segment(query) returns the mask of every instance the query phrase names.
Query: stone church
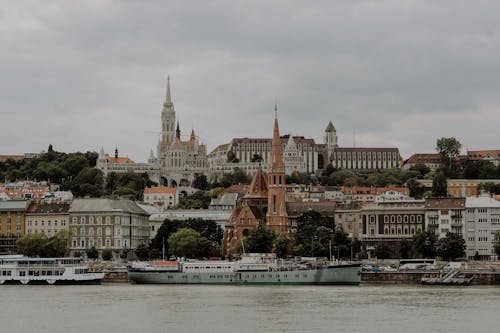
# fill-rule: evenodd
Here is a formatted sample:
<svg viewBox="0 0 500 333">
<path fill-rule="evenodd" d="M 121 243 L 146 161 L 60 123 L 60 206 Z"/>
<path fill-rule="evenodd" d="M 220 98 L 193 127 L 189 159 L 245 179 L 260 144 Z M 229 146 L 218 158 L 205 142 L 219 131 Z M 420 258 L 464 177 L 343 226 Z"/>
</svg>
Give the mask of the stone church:
<svg viewBox="0 0 500 333">
<path fill-rule="evenodd" d="M 176 119 L 176 114 L 171 95 L 170 83 L 170 79 L 167 77 L 167 87 L 166 96 L 161 114 L 161 135 L 157 147 L 157 154 L 156 158 L 151 150 L 147 163 L 136 163 L 127 158 L 118 156 L 118 149 L 115 150 L 115 156 L 111 157 L 101 150 L 96 167 L 102 171 L 106 175 L 111 172 L 122 173 L 130 171 L 140 173 L 147 172 L 151 179 L 161 185 L 174 187 L 179 186 L 189 186 L 197 173 L 205 173 L 207 170 L 207 153 L 206 146 L 200 142 L 193 128 L 188 138 L 184 139 L 180 129 L 179 123 Z"/>
</svg>

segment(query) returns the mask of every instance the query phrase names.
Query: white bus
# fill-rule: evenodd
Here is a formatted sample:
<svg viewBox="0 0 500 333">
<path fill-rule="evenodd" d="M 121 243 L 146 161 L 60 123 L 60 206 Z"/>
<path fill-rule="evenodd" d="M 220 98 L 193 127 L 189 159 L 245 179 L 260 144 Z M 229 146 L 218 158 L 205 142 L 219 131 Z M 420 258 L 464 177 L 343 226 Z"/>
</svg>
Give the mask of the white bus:
<svg viewBox="0 0 500 333">
<path fill-rule="evenodd" d="M 424 270 L 435 269 L 436 267 L 436 259 L 401 259 L 399 263 L 399 270 L 414 270 L 419 269 Z"/>
</svg>

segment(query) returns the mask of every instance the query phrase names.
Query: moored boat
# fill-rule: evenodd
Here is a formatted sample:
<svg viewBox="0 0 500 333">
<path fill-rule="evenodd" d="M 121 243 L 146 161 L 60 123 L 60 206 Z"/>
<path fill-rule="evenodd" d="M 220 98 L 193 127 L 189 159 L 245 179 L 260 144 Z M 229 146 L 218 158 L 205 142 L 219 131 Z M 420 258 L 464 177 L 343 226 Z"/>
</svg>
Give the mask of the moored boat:
<svg viewBox="0 0 500 333">
<path fill-rule="evenodd" d="M 247 254 L 237 261 L 159 261 L 151 263 L 136 263 L 129 269 L 128 276 L 131 281 L 140 284 L 232 284 L 237 285 L 250 284 L 254 285 L 269 284 L 278 284 L 331 285 L 358 285 L 360 281 L 360 263 L 341 263 L 315 259 L 303 260 L 298 259 L 289 261 L 277 259 L 274 254 Z"/>
<path fill-rule="evenodd" d="M 0 256 L 0 284 L 46 284 L 51 285 L 58 284 L 101 284 L 104 278 L 104 273 L 90 272 L 87 266 L 83 263 L 81 258 L 30 258 L 22 256 Z"/>
</svg>

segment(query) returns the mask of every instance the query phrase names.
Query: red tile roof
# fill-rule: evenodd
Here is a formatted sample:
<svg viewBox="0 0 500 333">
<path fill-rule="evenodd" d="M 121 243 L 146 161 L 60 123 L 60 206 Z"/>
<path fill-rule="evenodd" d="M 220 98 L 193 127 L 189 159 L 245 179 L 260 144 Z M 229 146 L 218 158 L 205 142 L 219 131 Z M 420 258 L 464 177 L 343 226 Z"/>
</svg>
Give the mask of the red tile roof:
<svg viewBox="0 0 500 333">
<path fill-rule="evenodd" d="M 108 156 L 107 158 L 108 162 L 112 163 L 125 164 L 131 164 L 135 163 L 134 161 L 127 157 L 117 157 L 119 158 Z"/>
<path fill-rule="evenodd" d="M 468 151 L 467 154 L 467 158 L 471 160 L 475 160 L 484 158 L 485 157 L 489 156 L 496 159 L 500 159 L 500 150 L 478 150 L 474 151 Z"/>
<path fill-rule="evenodd" d="M 155 187 L 151 188 L 145 188 L 144 190 L 144 194 L 175 194 L 176 192 L 176 188 L 172 187 Z"/>
<path fill-rule="evenodd" d="M 17 161 L 22 160 L 25 158 L 24 155 L 0 155 L 0 163 L 4 163 L 5 162 L 9 159 L 12 159 Z"/>
</svg>

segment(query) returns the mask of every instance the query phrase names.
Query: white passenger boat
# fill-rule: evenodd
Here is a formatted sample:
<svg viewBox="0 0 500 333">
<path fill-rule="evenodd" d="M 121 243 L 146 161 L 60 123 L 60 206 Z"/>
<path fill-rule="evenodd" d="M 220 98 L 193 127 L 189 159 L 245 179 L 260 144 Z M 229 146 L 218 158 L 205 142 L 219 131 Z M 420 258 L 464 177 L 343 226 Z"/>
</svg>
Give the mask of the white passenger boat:
<svg viewBox="0 0 500 333">
<path fill-rule="evenodd" d="M 88 266 L 84 265 L 81 258 L 31 258 L 15 255 L 17 256 L 0 256 L 0 284 L 47 284 L 51 285 L 56 284 L 101 284 L 104 278 L 104 273 L 89 272 Z"/>
<path fill-rule="evenodd" d="M 238 261 L 158 261 L 150 263 L 136 263 L 129 269 L 128 276 L 131 281 L 140 284 L 251 284 L 255 285 L 266 284 L 277 284 L 281 285 L 292 284 L 315 285 L 327 284 L 332 285 L 338 284 L 355 285 L 360 284 L 360 263 L 346 263 L 332 262 L 325 260 L 316 260 L 312 258 L 292 260 L 288 261 L 277 259 L 274 254 L 246 254 Z"/>
</svg>

